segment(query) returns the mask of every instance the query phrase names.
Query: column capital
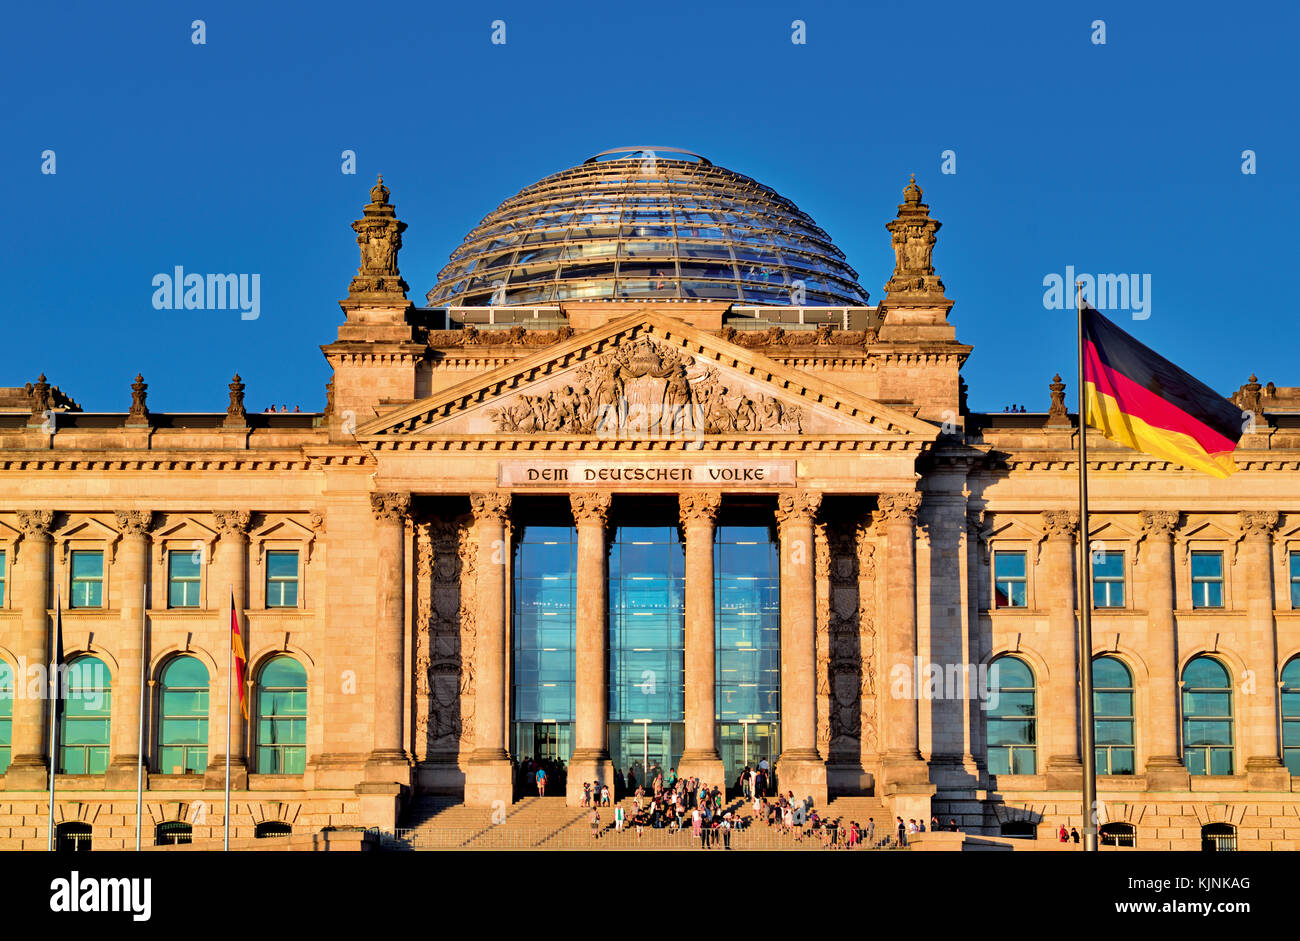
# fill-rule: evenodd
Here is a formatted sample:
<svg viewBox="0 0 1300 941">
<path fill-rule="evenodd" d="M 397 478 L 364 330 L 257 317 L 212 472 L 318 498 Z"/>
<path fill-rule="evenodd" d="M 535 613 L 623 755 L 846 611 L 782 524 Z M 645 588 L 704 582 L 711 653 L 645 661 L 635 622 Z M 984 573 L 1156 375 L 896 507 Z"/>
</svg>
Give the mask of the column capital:
<svg viewBox="0 0 1300 941">
<path fill-rule="evenodd" d="M 572 514 L 577 525 L 591 524 L 595 523 L 603 527 L 607 524 L 608 513 L 612 500 L 611 494 L 600 491 L 585 491 L 570 493 L 570 502 Z"/>
<path fill-rule="evenodd" d="M 218 510 L 213 512 L 217 531 L 222 538 L 234 536 L 246 536 L 251 524 L 251 512 L 246 510 Z"/>
<path fill-rule="evenodd" d="M 511 495 L 509 491 L 493 490 L 484 492 L 470 494 L 470 500 L 472 513 L 476 522 L 490 521 L 504 523 L 508 515 L 511 504 Z"/>
<path fill-rule="evenodd" d="M 1279 512 L 1272 510 L 1251 510 L 1238 513 L 1241 530 L 1243 537 L 1271 537 L 1279 522 Z"/>
<path fill-rule="evenodd" d="M 684 491 L 678 494 L 680 524 L 683 528 L 695 524 L 707 524 L 711 526 L 715 524 L 721 501 L 721 492 L 713 490 L 701 490 L 697 491 Z"/>
<path fill-rule="evenodd" d="M 878 494 L 877 499 L 879 509 L 877 510 L 878 518 L 888 524 L 897 524 L 902 523 L 911 526 L 915 525 L 916 517 L 923 497 L 919 491 L 902 491 L 900 492 L 887 492 Z"/>
<path fill-rule="evenodd" d="M 380 492 L 370 494 L 371 509 L 377 521 L 394 522 L 403 522 L 409 513 L 411 502 L 411 495 L 407 492 Z"/>
<path fill-rule="evenodd" d="M 153 515 L 152 511 L 144 510 L 128 510 L 124 511 L 115 511 L 115 517 L 119 529 L 124 536 L 142 536 L 148 533 Z"/>
<path fill-rule="evenodd" d="M 811 521 L 818 511 L 822 498 L 820 491 L 800 489 L 781 493 L 778 498 L 778 506 L 775 512 L 777 521 L 782 526 L 793 523 L 806 523 Z"/>
<path fill-rule="evenodd" d="M 1079 512 L 1070 510 L 1053 510 L 1041 512 L 1042 528 L 1047 538 L 1069 538 L 1077 532 L 1079 524 Z"/>
<path fill-rule="evenodd" d="M 1141 530 L 1145 536 L 1154 537 L 1170 538 L 1177 529 L 1181 515 L 1179 511 L 1163 510 L 1149 510 L 1141 512 L 1139 517 Z"/>
<path fill-rule="evenodd" d="M 20 526 L 25 537 L 32 538 L 49 537 L 54 517 L 54 512 L 50 510 L 19 510 L 17 514 Z"/>
</svg>

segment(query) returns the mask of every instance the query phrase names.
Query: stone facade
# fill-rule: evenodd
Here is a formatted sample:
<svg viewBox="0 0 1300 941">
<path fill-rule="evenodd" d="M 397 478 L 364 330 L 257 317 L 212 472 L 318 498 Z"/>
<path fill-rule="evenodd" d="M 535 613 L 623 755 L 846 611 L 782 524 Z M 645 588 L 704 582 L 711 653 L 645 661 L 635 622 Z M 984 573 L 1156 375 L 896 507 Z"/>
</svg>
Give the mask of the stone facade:
<svg viewBox="0 0 1300 941">
<path fill-rule="evenodd" d="M 890 229 L 898 264 L 880 306 L 861 310 L 866 329 L 743 329 L 725 302 L 560 303 L 561 330 L 455 328 L 410 303 L 396 262 L 403 229 L 381 181 L 355 227 L 362 258 L 335 341 L 321 348 L 334 370 L 323 414 L 248 414 L 237 375 L 224 414 L 160 414 L 146 407 L 144 376 L 136 375 L 127 412 L 89 416 L 45 381 L 0 393 L 0 549 L 5 559 L 0 656 L 16 673 L 10 761 L 0 786 L 0 848 L 45 848 L 48 708 L 27 671 L 49 661 L 54 598 L 62 598 L 65 655 L 99 657 L 112 673 L 111 731 L 104 773 L 59 775 L 55 820 L 91 824 L 96 849 L 133 845 L 137 756 L 147 762 L 146 843 L 157 823 L 190 821 L 196 840 L 220 836 L 224 815 L 230 595 L 242 615 L 249 708 L 256 719 L 262 667 L 288 655 L 307 672 L 303 772 L 267 772 L 257 725 L 235 711 L 231 734 L 232 838 L 248 838 L 267 821 L 305 832 L 328 826 L 393 826 L 404 803 L 420 793 L 452 794 L 486 807 L 515 799 L 510 736 L 512 549 L 519 501 L 544 496 L 566 501 L 577 531 L 577 683 L 571 779 L 608 779 L 607 537 L 619 499 L 675 496 L 686 556 L 685 772 L 716 781 L 722 769 L 714 727 L 713 536 L 719 512 L 739 500 L 764 507 L 780 547 L 781 788 L 815 796 L 875 792 L 903 816 L 956 818 L 966 830 L 996 834 L 1017 823 L 1044 834 L 1081 823 L 1075 631 L 1077 542 L 1075 434 L 1058 375 L 1042 414 L 969 414 L 958 372 L 972 348 L 958 342 L 932 255 L 938 228 L 913 181 Z M 1289 604 L 1289 554 L 1300 549 L 1300 421 L 1291 416 L 1300 392 L 1252 381 L 1237 397 L 1256 417 L 1229 481 L 1216 481 L 1091 437 L 1091 540 L 1122 556 L 1127 605 L 1094 614 L 1095 651 L 1118 657 L 1133 674 L 1135 773 L 1101 778 L 1106 820 L 1134 825 L 1139 848 L 1197 848 L 1205 824 L 1231 823 L 1242 848 L 1300 848 L 1300 812 L 1281 753 L 1280 671 L 1300 650 L 1300 616 Z M 1021 658 L 1035 674 L 1035 771 L 991 774 L 976 673 L 1002 654 Z M 1233 774 L 1191 775 L 1182 760 L 1180 671 L 1195 655 L 1213 656 L 1233 676 Z M 158 766 L 161 673 L 181 653 L 198 658 L 210 676 L 206 769 L 188 775 Z M 73 552 L 103 552 L 102 605 L 68 608 Z M 1223 607 L 1194 607 L 1191 552 L 1224 552 Z M 1001 550 L 1026 553 L 1025 605 L 995 605 L 993 556 Z M 201 559 L 195 606 L 169 607 L 169 553 L 185 551 Z M 297 552 L 297 602 L 268 606 L 268 552 Z M 910 684 L 934 665 L 958 684 L 935 697 Z M 143 693 L 147 718 L 142 741 L 135 712 Z"/>
</svg>

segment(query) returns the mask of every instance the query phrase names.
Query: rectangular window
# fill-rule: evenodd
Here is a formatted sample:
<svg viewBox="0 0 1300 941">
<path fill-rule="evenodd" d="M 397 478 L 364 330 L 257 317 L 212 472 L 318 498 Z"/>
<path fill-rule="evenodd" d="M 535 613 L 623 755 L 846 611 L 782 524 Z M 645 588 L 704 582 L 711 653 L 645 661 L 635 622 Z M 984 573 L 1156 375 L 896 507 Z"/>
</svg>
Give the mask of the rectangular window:
<svg viewBox="0 0 1300 941">
<path fill-rule="evenodd" d="M 1099 552 L 1092 554 L 1093 595 L 1094 608 L 1121 608 L 1125 606 L 1124 552 Z"/>
<path fill-rule="evenodd" d="M 994 553 L 994 595 L 995 607 L 1027 607 L 1026 553 L 1022 551 L 1011 552 L 999 551 Z"/>
<path fill-rule="evenodd" d="M 1289 575 L 1291 602 L 1293 608 L 1300 609 L 1300 552 L 1290 552 L 1289 557 Z M 0 552 L 0 570 L 3 566 L 3 554 Z M 0 605 L 4 600 L 0 595 Z"/>
<path fill-rule="evenodd" d="M 168 552 L 168 608 L 186 608 L 199 606 L 201 572 L 200 567 L 199 552 L 186 550 L 174 550 Z"/>
<path fill-rule="evenodd" d="M 0 609 L 5 605 L 7 589 L 7 559 L 6 552 L 0 550 Z"/>
<path fill-rule="evenodd" d="M 267 551 L 266 556 L 266 604 L 267 608 L 278 607 L 298 607 L 298 551 Z"/>
<path fill-rule="evenodd" d="M 74 608 L 92 608 L 103 607 L 103 551 L 73 551 L 71 555 L 71 581 L 70 606 Z"/>
<path fill-rule="evenodd" d="M 1192 600 L 1193 608 L 1223 608 L 1223 556 L 1221 552 L 1213 551 L 1194 552 L 1191 555 L 1192 589 Z"/>
</svg>

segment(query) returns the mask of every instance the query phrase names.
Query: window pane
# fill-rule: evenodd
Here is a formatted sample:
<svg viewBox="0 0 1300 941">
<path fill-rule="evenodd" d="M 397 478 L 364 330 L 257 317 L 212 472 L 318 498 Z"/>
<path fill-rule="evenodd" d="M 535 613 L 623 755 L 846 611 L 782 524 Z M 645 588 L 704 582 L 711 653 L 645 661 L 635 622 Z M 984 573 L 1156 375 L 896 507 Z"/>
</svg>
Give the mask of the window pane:
<svg viewBox="0 0 1300 941">
<path fill-rule="evenodd" d="M 1016 577 L 1021 578 L 1025 577 L 1026 565 L 1024 552 L 996 552 L 995 557 L 995 577 L 1000 578 Z"/>
</svg>

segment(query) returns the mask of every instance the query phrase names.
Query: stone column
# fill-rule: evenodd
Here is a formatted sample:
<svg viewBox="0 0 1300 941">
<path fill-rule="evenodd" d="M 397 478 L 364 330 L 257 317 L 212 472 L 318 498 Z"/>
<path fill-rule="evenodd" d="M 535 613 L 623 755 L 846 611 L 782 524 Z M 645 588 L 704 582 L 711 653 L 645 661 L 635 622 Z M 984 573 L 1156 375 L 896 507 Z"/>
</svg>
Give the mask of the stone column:
<svg viewBox="0 0 1300 941">
<path fill-rule="evenodd" d="M 1175 606 L 1172 537 L 1181 515 L 1176 511 L 1144 511 L 1139 515 L 1144 536 L 1143 545 L 1147 617 L 1147 641 L 1145 647 L 1149 675 L 1144 734 L 1147 745 L 1145 772 L 1148 790 L 1188 790 L 1189 776 L 1179 749 L 1180 699 L 1180 680 L 1178 662 L 1178 640 L 1174 614 Z"/>
<path fill-rule="evenodd" d="M 1242 753 L 1246 756 L 1246 770 L 1251 790 L 1290 791 L 1290 774 L 1281 759 L 1279 705 L 1279 687 L 1273 579 L 1272 535 L 1279 521 L 1278 511 L 1243 511 L 1239 515 L 1243 539 L 1241 549 L 1246 585 L 1247 625 L 1245 651 L 1248 667 L 1255 675 L 1255 694 L 1235 697 L 1241 703 L 1244 721 L 1237 726 L 1244 729 Z"/>
<path fill-rule="evenodd" d="M 111 729 L 110 761 L 104 786 L 110 790 L 135 788 L 140 753 L 144 745 L 140 738 L 139 711 L 142 688 L 142 665 L 148 661 L 144 633 L 144 593 L 147 577 L 148 531 L 152 516 L 151 511 L 116 511 L 116 522 L 123 536 L 116 555 L 114 591 L 120 612 L 119 669 L 112 682 L 114 714 Z"/>
<path fill-rule="evenodd" d="M 817 491 L 798 490 L 780 494 L 776 514 L 779 527 L 780 559 L 781 672 L 781 753 L 776 766 L 777 784 L 782 792 L 794 791 L 797 801 L 812 795 L 815 806 L 825 806 L 827 794 L 826 766 L 817 749 L 815 560 L 814 521 L 822 496 Z"/>
<path fill-rule="evenodd" d="M 1035 586 L 1039 593 L 1037 607 L 1048 609 L 1048 638 L 1046 647 L 1051 673 L 1042 697 L 1044 705 L 1039 715 L 1047 715 L 1046 766 L 1047 788 L 1078 790 L 1082 785 L 1082 766 L 1080 742 L 1080 695 L 1074 552 L 1074 537 L 1080 523 L 1077 511 L 1047 511 L 1042 514 L 1042 523 L 1046 538 L 1041 551 L 1043 577 Z"/>
<path fill-rule="evenodd" d="M 574 749 L 568 766 L 566 800 L 570 806 L 580 806 L 584 782 L 596 782 L 614 787 L 613 766 L 609 753 L 608 732 L 609 689 L 608 684 L 608 565 L 607 520 L 611 499 L 610 493 L 583 492 L 569 495 L 577 533 L 576 588 L 576 644 Z"/>
<path fill-rule="evenodd" d="M 929 783 L 929 771 L 919 749 L 918 686 L 925 674 L 917 669 L 916 570 L 915 565 L 916 518 L 921 502 L 921 493 L 913 491 L 879 494 L 877 523 L 883 522 L 886 536 L 886 624 L 883 633 L 884 662 L 880 671 L 881 687 L 890 690 L 883 698 L 883 741 L 881 769 L 885 793 L 894 797 L 894 814 L 929 817 L 928 795 L 935 789 Z M 903 671 L 912 678 L 910 695 L 900 696 L 895 692 L 895 677 Z"/>
<path fill-rule="evenodd" d="M 224 788 L 227 726 L 227 672 L 231 667 L 228 653 L 229 631 L 229 608 L 232 591 L 237 612 L 245 656 L 249 655 L 251 646 L 244 614 L 248 601 L 248 532 L 252 514 L 247 510 L 214 511 L 215 527 L 219 534 L 211 564 L 207 588 L 207 603 L 209 610 L 221 611 L 222 643 L 215 653 L 219 670 L 210 687 L 208 766 L 205 776 L 205 788 Z M 238 687 L 230 694 L 230 777 L 232 789 L 246 789 L 249 770 L 247 739 L 248 724 L 241 712 Z M 250 675 L 246 664 L 244 693 L 252 715 Z M 233 679 L 237 687 L 239 681 L 237 673 Z"/>
<path fill-rule="evenodd" d="M 695 491 L 679 493 L 680 520 L 685 539 L 685 747 L 678 766 L 679 777 L 697 776 L 703 781 L 725 787 L 724 770 L 717 746 L 716 727 L 716 649 L 714 545 L 716 519 L 722 496 L 718 491 Z"/>
<path fill-rule="evenodd" d="M 46 681 L 38 698 L 31 697 L 19 664 L 15 664 L 15 689 L 12 720 L 11 762 L 5 778 L 8 790 L 41 790 L 48 785 L 48 736 L 49 716 L 45 708 L 48 698 L 48 672 L 50 657 L 50 624 L 48 609 L 50 602 L 51 528 L 55 514 L 50 510 L 19 511 L 18 516 L 23 535 L 11 577 L 14 606 L 21 610 L 18 653 L 27 668 L 38 667 Z"/>
<path fill-rule="evenodd" d="M 513 768 L 508 750 L 505 720 L 507 689 L 506 663 L 508 588 L 506 577 L 509 546 L 505 535 L 511 497 L 507 491 L 488 491 L 470 496 L 478 543 L 476 569 L 477 635 L 475 665 L 475 747 L 466 769 L 465 801 L 467 805 L 488 807 L 509 805 L 513 799 Z"/>
<path fill-rule="evenodd" d="M 373 717 L 373 747 L 367 759 L 366 780 L 370 782 L 393 782 L 410 785 L 411 763 L 403 744 L 405 614 L 406 610 L 405 574 L 406 522 L 412 501 L 409 493 L 388 492 L 370 494 L 371 507 L 375 518 L 375 542 L 377 562 L 376 607 L 374 626 L 374 649 L 375 659 Z"/>
</svg>

